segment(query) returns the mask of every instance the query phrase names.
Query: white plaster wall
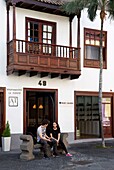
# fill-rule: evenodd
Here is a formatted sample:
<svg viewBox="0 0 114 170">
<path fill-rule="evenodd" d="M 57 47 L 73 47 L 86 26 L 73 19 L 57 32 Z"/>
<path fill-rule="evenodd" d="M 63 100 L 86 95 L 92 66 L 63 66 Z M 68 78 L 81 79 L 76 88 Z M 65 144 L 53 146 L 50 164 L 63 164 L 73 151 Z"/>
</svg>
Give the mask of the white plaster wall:
<svg viewBox="0 0 114 170">
<path fill-rule="evenodd" d="M 6 73 L 6 10 L 5 1 L 1 0 L 0 3 L 0 19 L 1 17 L 0 22 L 1 22 L 0 27 L 0 86 L 4 86 L 2 84 L 3 80 L 2 80 L 4 77 Z"/>
<path fill-rule="evenodd" d="M 83 53 L 84 49 L 83 43 L 84 45 L 84 28 L 99 29 L 100 31 L 100 24 L 99 11 L 97 12 L 97 16 L 93 23 L 88 18 L 86 11 L 85 9 L 84 11 L 82 11 L 81 19 L 80 23 L 81 23 L 81 60 L 81 75 L 79 79 L 74 81 L 76 82 L 76 90 L 89 91 L 98 91 L 99 85 L 99 69 L 91 68 L 87 68 L 83 67 L 83 63 L 84 55 Z M 114 81 L 112 77 L 113 77 L 112 75 L 114 71 L 113 60 L 114 52 L 113 48 L 114 38 L 114 30 L 113 32 L 114 26 L 114 21 L 109 19 L 108 18 L 108 12 L 107 15 L 105 22 L 104 20 L 104 30 L 107 31 L 107 69 L 104 69 L 103 72 L 103 91 L 106 92 L 110 92 L 110 90 L 114 91 Z M 76 35 L 76 31 L 78 31 L 74 28 L 76 28 L 77 18 L 75 17 L 73 21 L 73 35 Z M 76 37 L 77 36 L 73 36 L 73 45 L 75 45 Z"/>
<path fill-rule="evenodd" d="M 64 45 L 69 46 L 69 18 L 65 17 L 58 16 L 56 15 L 48 14 L 40 12 L 32 11 L 33 10 L 28 10 L 17 8 L 16 9 L 16 38 L 21 40 L 25 40 L 25 18 L 28 17 L 32 18 L 39 19 L 52 22 L 56 22 L 57 26 L 56 24 L 57 29 L 55 30 L 57 30 L 56 35 L 57 35 L 56 38 L 56 43 L 59 45 Z M 11 6 L 10 13 L 10 39 L 12 39 L 12 28 L 13 22 L 12 24 L 13 14 L 12 8 Z"/>
<path fill-rule="evenodd" d="M 6 87 L 6 120 L 9 120 L 11 124 L 11 133 L 23 133 L 23 88 L 39 88 L 54 89 L 58 89 L 58 121 L 60 125 L 63 132 L 74 132 L 74 91 L 98 91 L 99 73 L 99 69 L 89 68 L 83 68 L 83 31 L 84 27 L 98 29 L 100 29 L 100 19 L 96 18 L 95 22 L 90 22 L 85 12 L 82 12 L 81 25 L 81 75 L 79 79 L 75 80 L 63 79 L 62 81 L 60 78 L 50 79 L 49 77 L 41 78 L 37 76 L 29 77 L 25 75 L 20 77 L 12 75 L 8 76 L 6 74 L 6 58 L 7 60 L 6 51 L 6 10 L 5 1 L 3 0 L 0 3 L 0 16 L 2 16 L 2 23 L 0 27 L 0 83 L 0 87 Z M 57 44 L 64 45 L 69 45 L 69 20 L 68 18 L 44 13 L 16 8 L 16 22 L 17 20 L 16 31 L 17 39 L 25 39 L 25 17 L 37 18 L 44 20 L 52 21 L 57 23 Z M 114 34 L 113 27 L 114 29 L 114 20 L 111 24 L 109 20 L 104 22 L 104 30 L 108 31 L 107 51 L 108 65 L 107 70 L 103 70 L 103 91 L 110 91 L 111 88 L 114 92 L 114 88 L 113 71 L 114 73 L 113 64 L 113 58 L 114 54 L 113 50 Z M 18 107 L 10 107 L 8 101 L 10 96 L 18 96 Z M 73 46 L 76 46 L 77 30 L 76 32 L 77 26 L 77 22 L 76 17 L 73 21 Z M 10 13 L 10 39 L 12 39 L 12 7 Z M 39 80 L 47 80 L 47 86 L 42 87 L 38 85 Z M 59 104 L 59 102 L 71 102 L 71 104 Z M 16 89 L 21 94 L 16 94 L 14 93 Z"/>
</svg>

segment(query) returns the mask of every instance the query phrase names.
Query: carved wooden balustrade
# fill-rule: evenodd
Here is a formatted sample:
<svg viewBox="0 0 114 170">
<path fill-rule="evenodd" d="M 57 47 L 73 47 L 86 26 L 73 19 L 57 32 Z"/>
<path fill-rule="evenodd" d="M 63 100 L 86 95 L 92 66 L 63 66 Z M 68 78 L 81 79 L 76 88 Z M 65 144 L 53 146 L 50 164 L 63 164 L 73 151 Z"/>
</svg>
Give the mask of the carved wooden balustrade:
<svg viewBox="0 0 114 170">
<path fill-rule="evenodd" d="M 75 78 L 77 75 L 77 79 L 80 75 L 80 50 L 81 49 L 72 47 L 57 45 L 47 44 L 35 42 L 31 42 L 23 40 L 19 40 L 15 39 L 17 40 L 11 40 L 8 44 L 8 48 L 7 67 L 7 73 L 10 74 L 11 74 L 16 71 L 24 71 L 25 73 L 31 71 L 37 72 L 38 73 L 42 72 L 51 73 L 62 74 L 73 75 Z"/>
</svg>

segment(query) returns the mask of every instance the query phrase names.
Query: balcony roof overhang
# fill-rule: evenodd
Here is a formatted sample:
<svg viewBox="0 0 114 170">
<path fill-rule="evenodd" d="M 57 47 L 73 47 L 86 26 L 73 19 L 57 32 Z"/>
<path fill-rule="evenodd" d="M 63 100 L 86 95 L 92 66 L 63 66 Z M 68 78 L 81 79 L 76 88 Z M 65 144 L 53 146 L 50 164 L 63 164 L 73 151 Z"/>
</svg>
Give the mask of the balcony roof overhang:
<svg viewBox="0 0 114 170">
<path fill-rule="evenodd" d="M 65 12 L 61 10 L 61 6 L 66 2 L 70 0 L 6 0 L 7 6 L 12 6 L 14 3 L 16 6 L 17 7 L 26 9 L 35 10 L 33 11 L 38 11 L 42 12 L 49 13 L 57 15 L 65 16 L 69 17 L 71 15 L 66 14 Z"/>
</svg>

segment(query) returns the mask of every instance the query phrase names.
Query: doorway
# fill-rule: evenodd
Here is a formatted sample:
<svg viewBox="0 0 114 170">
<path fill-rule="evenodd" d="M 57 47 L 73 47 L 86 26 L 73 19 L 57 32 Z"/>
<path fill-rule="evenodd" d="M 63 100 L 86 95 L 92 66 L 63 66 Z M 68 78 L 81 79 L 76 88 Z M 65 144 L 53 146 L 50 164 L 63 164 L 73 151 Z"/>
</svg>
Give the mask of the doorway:
<svg viewBox="0 0 114 170">
<path fill-rule="evenodd" d="M 79 139 L 96 138 L 100 138 L 101 136 L 100 115 L 99 117 L 99 102 L 98 93 L 96 92 L 84 92 L 78 91 L 74 93 L 75 95 L 75 139 Z M 113 107 L 114 95 L 113 93 L 103 92 L 102 105 L 102 117 L 103 125 L 104 137 L 113 137 L 114 133 L 113 129 L 114 125 L 114 119 L 113 115 L 114 109 Z"/>
<path fill-rule="evenodd" d="M 51 122 L 53 122 L 55 119 L 57 122 L 58 117 L 57 112 L 57 102 L 58 104 L 57 95 L 57 90 L 50 90 L 30 89 L 24 89 L 25 99 L 26 103 L 25 110 L 24 122 L 25 126 L 24 131 L 26 133 L 32 133 L 35 137 L 38 126 L 42 125 L 41 124 L 43 119 L 47 119 Z"/>
</svg>

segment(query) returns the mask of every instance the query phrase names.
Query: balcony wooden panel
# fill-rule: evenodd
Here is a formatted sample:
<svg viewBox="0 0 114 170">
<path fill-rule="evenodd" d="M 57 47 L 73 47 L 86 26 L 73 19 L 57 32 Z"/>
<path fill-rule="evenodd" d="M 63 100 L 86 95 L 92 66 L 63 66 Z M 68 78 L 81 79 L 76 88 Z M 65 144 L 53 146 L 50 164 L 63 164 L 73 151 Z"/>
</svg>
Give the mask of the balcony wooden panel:
<svg viewBox="0 0 114 170">
<path fill-rule="evenodd" d="M 30 73 L 31 76 L 37 75 L 37 73 L 39 73 L 44 76 L 44 72 L 46 76 L 47 75 L 51 74 L 52 75 L 51 77 L 53 78 L 57 76 L 61 75 L 61 78 L 67 78 L 68 76 L 72 78 L 70 79 L 75 79 L 79 77 L 81 73 L 80 68 L 80 56 L 77 54 L 80 54 L 80 49 L 77 48 L 64 46 L 47 44 L 38 43 L 30 42 L 22 40 L 13 40 L 8 43 L 8 59 L 7 74 L 9 75 L 18 72 L 20 76 L 21 75 L 28 73 Z M 33 71 L 33 75 L 32 73 Z"/>
<path fill-rule="evenodd" d="M 18 55 L 17 53 L 16 55 L 18 59 L 17 58 L 18 62 L 18 63 L 22 64 L 27 63 L 27 55 L 20 54 Z"/>
<path fill-rule="evenodd" d="M 54 65 L 54 67 L 58 67 L 58 59 L 56 58 L 52 58 L 51 57 L 50 64 L 53 68 Z"/>
<path fill-rule="evenodd" d="M 39 65 L 42 65 L 47 66 L 49 64 L 48 60 L 50 59 L 46 57 L 40 57 L 39 55 L 39 61 L 40 61 Z"/>
<path fill-rule="evenodd" d="M 84 67 L 95 68 L 99 68 L 100 64 L 101 63 L 97 60 L 88 59 L 84 59 Z M 106 63 L 107 62 L 103 61 L 103 69 L 106 69 L 107 68 Z"/>
<path fill-rule="evenodd" d="M 38 64 L 38 57 L 36 56 L 30 56 L 29 59 L 29 63 L 32 64 Z"/>
</svg>

